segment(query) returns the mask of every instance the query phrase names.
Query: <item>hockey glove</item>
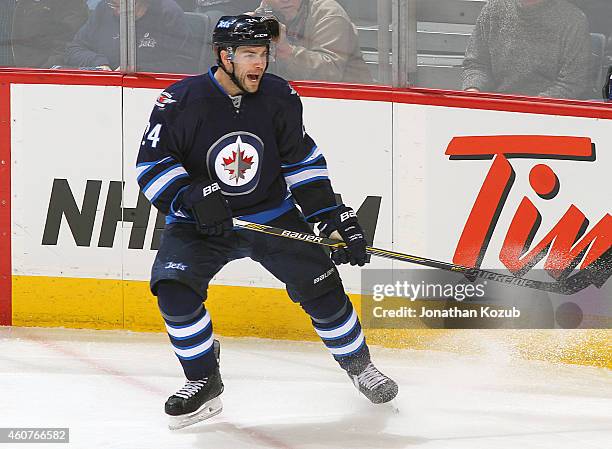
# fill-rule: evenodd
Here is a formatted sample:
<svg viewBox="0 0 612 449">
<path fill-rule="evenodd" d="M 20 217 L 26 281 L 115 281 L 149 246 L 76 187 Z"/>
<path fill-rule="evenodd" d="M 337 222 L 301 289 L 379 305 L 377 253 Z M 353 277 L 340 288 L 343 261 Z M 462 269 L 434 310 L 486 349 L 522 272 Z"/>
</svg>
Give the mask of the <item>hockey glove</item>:
<svg viewBox="0 0 612 449">
<path fill-rule="evenodd" d="M 341 239 L 346 243 L 346 247 L 340 248 L 333 248 L 331 256 L 336 265 L 347 264 L 363 266 L 370 261 L 370 257 L 366 251 L 367 244 L 365 238 L 364 232 L 358 222 L 355 212 L 349 207 L 342 205 L 331 212 L 318 226 L 319 232 L 327 237 L 334 238 L 331 234 L 337 231 Z"/>
<path fill-rule="evenodd" d="M 227 201 L 222 194 L 219 186 L 217 182 L 207 179 L 193 182 L 182 194 L 180 202 L 193 216 L 196 221 L 196 226 L 199 232 L 205 235 L 212 236 L 219 236 L 232 229 L 233 225 L 231 209 Z"/>
</svg>

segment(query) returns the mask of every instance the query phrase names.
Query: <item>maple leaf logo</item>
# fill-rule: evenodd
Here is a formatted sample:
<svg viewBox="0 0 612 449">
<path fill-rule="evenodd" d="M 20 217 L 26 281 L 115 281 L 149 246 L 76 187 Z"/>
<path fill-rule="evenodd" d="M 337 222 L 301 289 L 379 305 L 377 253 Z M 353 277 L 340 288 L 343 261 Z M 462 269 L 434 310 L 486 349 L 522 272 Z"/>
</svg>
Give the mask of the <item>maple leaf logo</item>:
<svg viewBox="0 0 612 449">
<path fill-rule="evenodd" d="M 245 179 L 245 172 L 250 169 L 253 163 L 253 156 L 245 156 L 245 150 L 241 150 L 240 146 L 242 142 L 239 136 L 237 143 L 237 151 L 232 151 L 232 156 L 228 158 L 223 157 L 223 166 L 225 170 L 229 171 L 230 175 L 230 180 L 236 180 L 237 185 L 240 179 Z"/>
</svg>

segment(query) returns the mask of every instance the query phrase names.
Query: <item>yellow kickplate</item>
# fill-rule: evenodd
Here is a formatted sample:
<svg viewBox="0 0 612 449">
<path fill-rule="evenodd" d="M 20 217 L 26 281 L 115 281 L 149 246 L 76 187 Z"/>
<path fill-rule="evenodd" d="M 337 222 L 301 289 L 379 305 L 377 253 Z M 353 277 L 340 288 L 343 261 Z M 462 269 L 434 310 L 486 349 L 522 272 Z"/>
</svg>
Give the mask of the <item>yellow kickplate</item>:
<svg viewBox="0 0 612 449">
<path fill-rule="evenodd" d="M 151 295 L 147 282 L 72 278 L 25 276 L 13 276 L 13 326 L 61 327 L 163 332 L 165 328 L 157 307 L 156 298 Z M 366 329 L 367 340 L 371 344 L 392 348 L 404 348 L 447 351 L 469 354 L 489 354 L 493 357 L 514 357 L 612 368 L 612 330 L 493 330 L 421 329 Z M 313 330 L 309 319 L 298 305 L 291 301 L 284 290 L 276 289 L 214 285 L 210 287 L 206 305 L 213 319 L 215 333 L 225 336 L 317 341 L 318 337 Z M 355 308 L 360 312 L 360 295 L 350 295 Z"/>
</svg>

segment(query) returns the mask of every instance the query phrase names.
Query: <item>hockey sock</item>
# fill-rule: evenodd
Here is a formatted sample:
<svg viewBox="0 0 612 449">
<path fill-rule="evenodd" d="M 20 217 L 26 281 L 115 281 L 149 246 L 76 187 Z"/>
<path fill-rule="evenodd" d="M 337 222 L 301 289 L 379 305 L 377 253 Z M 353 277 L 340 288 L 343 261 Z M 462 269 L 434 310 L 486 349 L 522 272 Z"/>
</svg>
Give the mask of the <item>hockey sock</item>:
<svg viewBox="0 0 612 449">
<path fill-rule="evenodd" d="M 159 284 L 157 292 L 158 296 L 158 304 L 161 314 L 164 319 L 169 337 L 175 353 L 183 368 L 187 380 L 201 380 L 214 370 L 216 366 L 216 362 L 213 350 L 213 328 L 209 313 L 205 308 L 202 299 L 190 288 L 180 283 L 172 281 L 164 281 Z"/>
<path fill-rule="evenodd" d="M 337 289 L 311 301 L 301 303 L 302 308 L 309 314 L 315 330 L 341 367 L 351 374 L 358 374 L 370 363 L 370 355 L 358 316 L 349 299 L 342 289 Z"/>
</svg>

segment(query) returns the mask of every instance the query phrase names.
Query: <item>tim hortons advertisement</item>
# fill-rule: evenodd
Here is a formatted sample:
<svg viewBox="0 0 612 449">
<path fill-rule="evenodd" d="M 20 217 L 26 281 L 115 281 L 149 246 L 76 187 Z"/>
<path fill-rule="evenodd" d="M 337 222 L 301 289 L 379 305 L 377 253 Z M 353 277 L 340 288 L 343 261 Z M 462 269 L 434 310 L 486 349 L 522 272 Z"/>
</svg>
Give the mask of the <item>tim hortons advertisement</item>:
<svg viewBox="0 0 612 449">
<path fill-rule="evenodd" d="M 485 269 L 502 269 L 517 277 L 534 277 L 553 282 L 566 282 L 573 269 L 584 271 L 579 277 L 585 288 L 591 284 L 601 288 L 610 276 L 612 237 L 611 197 L 608 177 L 612 166 L 612 156 L 608 149 L 612 127 L 609 120 L 409 105 L 395 105 L 402 124 L 396 132 L 394 163 L 395 185 L 394 196 L 395 228 L 394 239 L 399 248 L 414 246 L 424 255 L 463 266 Z M 420 206 L 423 216 L 417 219 L 411 205 Z M 402 192 L 413 193 L 403 197 Z"/>
</svg>

